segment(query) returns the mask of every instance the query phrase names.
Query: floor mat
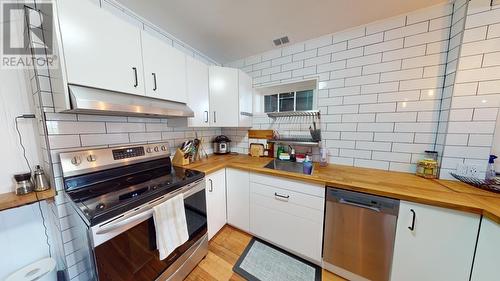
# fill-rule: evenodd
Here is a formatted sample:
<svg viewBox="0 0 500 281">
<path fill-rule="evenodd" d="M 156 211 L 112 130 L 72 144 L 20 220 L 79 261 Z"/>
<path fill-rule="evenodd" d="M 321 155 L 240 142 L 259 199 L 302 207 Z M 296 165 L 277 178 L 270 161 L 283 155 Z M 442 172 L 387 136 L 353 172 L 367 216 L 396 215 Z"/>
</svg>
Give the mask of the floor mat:
<svg viewBox="0 0 500 281">
<path fill-rule="evenodd" d="M 252 281 L 321 281 L 321 268 L 305 260 L 287 252 L 268 243 L 259 239 L 253 238 L 233 268 L 233 271 L 237 273 L 246 279 Z"/>
</svg>

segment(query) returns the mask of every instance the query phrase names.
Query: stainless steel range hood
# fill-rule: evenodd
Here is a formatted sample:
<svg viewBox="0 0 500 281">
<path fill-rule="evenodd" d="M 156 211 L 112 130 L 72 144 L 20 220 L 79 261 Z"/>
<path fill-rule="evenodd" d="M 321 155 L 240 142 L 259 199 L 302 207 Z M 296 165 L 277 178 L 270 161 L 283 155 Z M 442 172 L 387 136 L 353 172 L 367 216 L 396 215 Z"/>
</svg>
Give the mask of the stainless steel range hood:
<svg viewBox="0 0 500 281">
<path fill-rule="evenodd" d="M 123 93 L 69 84 L 70 109 L 64 112 L 107 115 L 133 116 L 146 117 L 193 117 L 194 113 L 186 104 L 170 101 L 141 96 L 132 95 Z"/>
</svg>

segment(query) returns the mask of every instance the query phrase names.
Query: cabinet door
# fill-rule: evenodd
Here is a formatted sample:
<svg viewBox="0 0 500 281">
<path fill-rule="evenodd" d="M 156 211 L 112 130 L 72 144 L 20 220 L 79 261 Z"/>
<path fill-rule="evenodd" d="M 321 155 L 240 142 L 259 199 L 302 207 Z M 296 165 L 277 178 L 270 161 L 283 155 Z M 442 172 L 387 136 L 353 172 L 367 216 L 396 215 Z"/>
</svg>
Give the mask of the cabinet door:
<svg viewBox="0 0 500 281">
<path fill-rule="evenodd" d="M 208 65 L 192 57 L 187 57 L 187 91 L 188 105 L 194 112 L 194 118 L 188 118 L 188 126 L 193 127 L 206 127 L 210 126 L 209 120 L 210 116 L 209 103 L 209 80 Z"/>
<path fill-rule="evenodd" d="M 253 116 L 252 118 L 253 108 L 253 97 L 252 78 L 247 74 L 239 69 L 239 112 L 240 110 L 239 119 L 239 127 L 252 127 L 252 122 Z"/>
<path fill-rule="evenodd" d="M 402 201 L 400 205 L 400 210 L 397 224 L 391 277 L 391 281 L 419 281 L 423 280 L 436 281 L 465 281 L 469 280 L 479 223 L 479 215 L 452 210 Z"/>
<path fill-rule="evenodd" d="M 210 122 L 212 126 L 223 127 L 237 127 L 239 119 L 239 102 L 238 91 L 239 87 L 238 82 L 238 70 L 231 68 L 215 66 L 210 66 L 209 71 L 210 106 L 211 114 L 211 120 Z"/>
<path fill-rule="evenodd" d="M 68 83 L 127 93 L 133 94 L 144 95 L 143 68 L 141 53 L 141 40 L 139 27 L 119 18 L 108 11 L 96 5 L 93 1 L 71 0 L 57 1 L 61 37 L 64 55 L 67 79 Z"/>
<path fill-rule="evenodd" d="M 498 269 L 500 258 L 500 224 L 483 217 L 481 225 L 474 263 L 471 281 L 495 281 L 499 279 L 499 269 Z"/>
<path fill-rule="evenodd" d="M 223 169 L 217 172 L 210 175 L 206 177 L 206 187 L 208 227 L 208 236 L 210 240 L 226 223 L 226 201 L 225 170 Z"/>
<path fill-rule="evenodd" d="M 249 232 L 249 194 L 249 173 L 244 171 L 233 169 L 226 169 L 226 183 L 227 205 L 227 219 L 228 223 L 246 232 Z"/>
<path fill-rule="evenodd" d="M 186 62 L 186 58 L 185 54 L 171 46 L 165 42 L 143 31 L 142 34 L 142 39 L 144 66 L 145 83 L 146 87 L 146 95 L 152 97 L 167 100 L 185 103 L 187 102 Z"/>
</svg>

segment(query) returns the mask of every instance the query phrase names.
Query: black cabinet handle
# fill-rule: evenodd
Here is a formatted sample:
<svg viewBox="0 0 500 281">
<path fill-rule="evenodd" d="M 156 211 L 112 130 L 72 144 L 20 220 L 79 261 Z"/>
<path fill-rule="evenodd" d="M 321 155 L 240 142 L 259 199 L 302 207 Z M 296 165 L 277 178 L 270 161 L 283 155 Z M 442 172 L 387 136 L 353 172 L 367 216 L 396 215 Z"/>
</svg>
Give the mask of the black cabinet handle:
<svg viewBox="0 0 500 281">
<path fill-rule="evenodd" d="M 137 69 L 136 67 L 132 67 L 134 74 L 134 87 L 137 87 L 138 86 L 138 82 Z"/>
<path fill-rule="evenodd" d="M 414 231 L 415 227 L 415 223 L 416 215 L 415 211 L 412 209 L 410 209 L 410 212 L 412 212 L 412 222 L 411 226 L 408 227 L 409 230 Z"/>
<path fill-rule="evenodd" d="M 157 90 L 157 86 L 156 73 L 152 73 L 154 86 L 153 89 L 153 91 L 156 91 Z"/>
<path fill-rule="evenodd" d="M 281 195 L 275 192 L 276 193 L 274 193 L 276 197 L 287 199 L 291 198 L 290 197 L 289 195 L 284 196 L 286 195 Z"/>
<path fill-rule="evenodd" d="M 216 111 L 214 111 L 214 115 L 213 113 L 214 116 L 213 121 L 214 119 L 214 123 L 216 123 Z"/>
<path fill-rule="evenodd" d="M 205 121 L 203 122 L 208 123 L 209 122 L 208 118 L 209 120 L 209 112 L 208 111 L 204 111 L 205 115 Z"/>
<path fill-rule="evenodd" d="M 213 192 L 213 183 L 212 179 L 209 179 L 210 185 L 210 187 L 208 191 L 211 192 Z"/>
</svg>

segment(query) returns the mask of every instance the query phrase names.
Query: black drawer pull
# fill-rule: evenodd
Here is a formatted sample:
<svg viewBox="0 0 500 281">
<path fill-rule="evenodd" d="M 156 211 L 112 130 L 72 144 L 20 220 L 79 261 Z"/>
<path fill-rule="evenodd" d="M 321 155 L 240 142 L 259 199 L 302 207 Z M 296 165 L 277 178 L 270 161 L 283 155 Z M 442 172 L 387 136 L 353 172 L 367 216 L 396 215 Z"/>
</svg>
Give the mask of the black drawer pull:
<svg viewBox="0 0 500 281">
<path fill-rule="evenodd" d="M 412 222 L 411 226 L 408 227 L 409 230 L 414 231 L 415 227 L 416 214 L 414 210 L 412 209 L 410 209 L 410 212 L 412 212 Z"/>
<path fill-rule="evenodd" d="M 276 197 L 287 199 L 291 198 L 290 197 L 289 195 L 284 196 L 286 195 L 281 195 L 275 192 L 276 193 L 274 193 Z"/>
</svg>

